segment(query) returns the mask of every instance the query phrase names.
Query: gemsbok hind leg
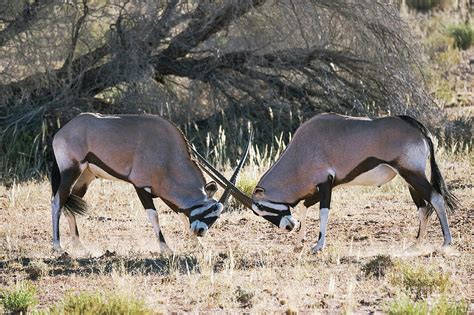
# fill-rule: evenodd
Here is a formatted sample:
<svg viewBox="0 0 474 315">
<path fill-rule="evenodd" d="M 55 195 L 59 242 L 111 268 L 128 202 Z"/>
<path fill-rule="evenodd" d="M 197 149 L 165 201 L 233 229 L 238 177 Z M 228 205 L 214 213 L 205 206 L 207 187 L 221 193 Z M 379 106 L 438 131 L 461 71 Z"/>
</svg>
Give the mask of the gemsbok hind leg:
<svg viewBox="0 0 474 315">
<path fill-rule="evenodd" d="M 419 215 L 419 227 L 416 239 L 415 246 L 421 245 L 425 237 L 428 220 L 431 214 L 429 207 L 429 205 L 417 191 L 410 186 L 409 188 L 410 194 L 414 202 L 418 209 Z"/>
<path fill-rule="evenodd" d="M 155 234 L 159 241 L 160 253 L 171 252 L 171 250 L 167 244 L 163 235 L 160 228 L 158 215 L 155 207 L 153 201 L 151 194 L 146 191 L 142 188 L 135 187 L 136 191 L 141 202 L 143 206 L 147 212 L 148 217 L 153 227 Z"/>
<path fill-rule="evenodd" d="M 86 194 L 89 185 L 96 177 L 86 168 L 77 180 L 72 190 L 72 194 L 81 198 Z M 69 211 L 64 211 L 65 217 L 67 218 L 71 236 L 72 236 L 72 242 L 75 247 L 83 248 L 82 244 L 80 241 L 75 214 Z"/>
<path fill-rule="evenodd" d="M 321 250 L 325 247 L 325 241 L 326 231 L 329 213 L 330 205 L 332 190 L 332 180 L 333 178 L 330 174 L 327 181 L 323 183 L 318 185 L 318 189 L 320 201 L 320 230 L 319 235 L 318 242 L 311 247 L 312 253 L 316 253 Z"/>
<path fill-rule="evenodd" d="M 438 192 L 434 188 L 427 179 L 424 172 L 413 172 L 405 170 L 401 170 L 400 174 L 413 188 L 416 191 L 421 195 L 423 199 L 431 204 L 434 208 L 437 214 L 439 221 L 440 222 L 444 240 L 443 247 L 449 246 L 452 242 L 452 237 L 450 232 L 449 227 L 445 205 L 443 196 Z"/>
<path fill-rule="evenodd" d="M 71 197 L 71 191 L 75 182 L 79 177 L 81 173 L 78 162 L 77 164 L 71 163 L 70 166 L 61 170 L 60 166 L 60 183 L 58 189 L 54 195 L 51 205 L 52 205 L 52 214 L 53 236 L 53 250 L 58 252 L 62 251 L 60 243 L 60 239 L 59 226 L 61 211 L 62 209 Z"/>
</svg>

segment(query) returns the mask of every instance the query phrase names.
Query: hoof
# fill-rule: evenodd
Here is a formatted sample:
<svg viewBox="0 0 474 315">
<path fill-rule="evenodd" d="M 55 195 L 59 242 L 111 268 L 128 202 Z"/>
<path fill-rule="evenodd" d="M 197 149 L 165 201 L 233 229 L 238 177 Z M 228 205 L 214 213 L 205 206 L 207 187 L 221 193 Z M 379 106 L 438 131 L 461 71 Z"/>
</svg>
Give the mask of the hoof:
<svg viewBox="0 0 474 315">
<path fill-rule="evenodd" d="M 322 251 L 324 248 L 325 247 L 324 244 L 313 244 L 311 247 L 311 251 L 313 254 L 317 254 L 317 253 Z"/>
<path fill-rule="evenodd" d="M 160 243 L 160 254 L 168 255 L 173 254 L 173 252 L 169 246 L 165 243 Z"/>
<path fill-rule="evenodd" d="M 449 245 L 444 245 L 437 251 L 444 256 L 460 256 L 460 253 L 450 245 L 448 244 Z"/>
<path fill-rule="evenodd" d="M 421 250 L 422 248 L 422 244 L 420 243 L 416 243 L 412 244 L 412 245 L 405 249 L 405 251 L 409 253 L 413 252 L 417 252 Z"/>
<path fill-rule="evenodd" d="M 65 253 L 64 249 L 59 245 L 53 245 L 52 252 L 53 255 L 56 256 L 60 256 L 64 253 Z"/>
</svg>

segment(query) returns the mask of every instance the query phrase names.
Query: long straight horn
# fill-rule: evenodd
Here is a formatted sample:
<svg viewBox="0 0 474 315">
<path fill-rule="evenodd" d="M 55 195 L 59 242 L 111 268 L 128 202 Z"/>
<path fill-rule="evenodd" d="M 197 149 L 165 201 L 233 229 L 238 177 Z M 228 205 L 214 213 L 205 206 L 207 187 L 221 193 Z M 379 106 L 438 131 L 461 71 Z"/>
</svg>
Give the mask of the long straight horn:
<svg viewBox="0 0 474 315">
<path fill-rule="evenodd" d="M 240 161 L 234 171 L 234 172 L 229 180 L 233 185 L 235 185 L 237 181 L 237 179 L 244 164 L 248 156 L 249 151 L 253 140 L 253 129 L 251 129 L 251 131 L 249 135 L 249 140 Z M 230 187 L 227 187 L 221 197 L 219 201 L 223 206 L 225 212 L 227 205 L 228 201 L 231 191 Z"/>
<path fill-rule="evenodd" d="M 191 146 L 191 149 L 198 159 L 198 162 L 206 173 L 222 187 L 226 190 L 229 186 L 231 195 L 239 201 L 245 206 L 251 210 L 252 202 L 251 198 L 246 195 L 242 192 L 233 184 L 228 180 L 220 173 L 203 157 Z"/>
</svg>

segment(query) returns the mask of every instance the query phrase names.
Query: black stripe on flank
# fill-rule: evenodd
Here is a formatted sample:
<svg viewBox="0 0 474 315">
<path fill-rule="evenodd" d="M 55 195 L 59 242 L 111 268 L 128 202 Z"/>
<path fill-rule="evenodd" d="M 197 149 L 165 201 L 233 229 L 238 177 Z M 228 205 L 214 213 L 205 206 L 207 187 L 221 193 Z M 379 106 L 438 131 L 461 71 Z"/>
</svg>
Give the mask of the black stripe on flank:
<svg viewBox="0 0 474 315">
<path fill-rule="evenodd" d="M 338 179 L 336 173 L 336 179 L 334 185 L 334 186 L 339 185 L 350 182 L 360 175 L 369 171 L 373 169 L 381 164 L 386 164 L 391 165 L 391 163 L 377 158 L 375 157 L 369 157 L 360 163 L 342 179 Z"/>
<path fill-rule="evenodd" d="M 97 166 L 103 170 L 108 174 L 116 178 L 124 181 L 129 182 L 128 177 L 127 175 L 123 175 L 117 172 L 110 167 L 98 158 L 94 153 L 90 152 L 86 154 L 86 157 L 80 162 L 82 163 L 89 162 L 87 163 L 93 164 Z"/>
</svg>

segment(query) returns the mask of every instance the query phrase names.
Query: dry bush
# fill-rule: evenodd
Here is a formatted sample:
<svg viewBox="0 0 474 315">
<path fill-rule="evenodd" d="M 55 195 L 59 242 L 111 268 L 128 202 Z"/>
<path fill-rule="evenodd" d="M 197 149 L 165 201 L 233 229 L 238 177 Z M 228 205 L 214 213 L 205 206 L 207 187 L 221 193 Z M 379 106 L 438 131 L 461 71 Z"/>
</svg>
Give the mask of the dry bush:
<svg viewBox="0 0 474 315">
<path fill-rule="evenodd" d="M 344 0 L 286 2 L 271 0 L 219 1 L 103 1 L 75 0 L 64 3 L 49 1 L 20 1 L 18 5 L 7 2 L 6 8 L 0 15 L 5 24 L 0 33 L 0 49 L 3 59 L 0 75 L 0 179 L 38 177 L 48 168 L 51 153 L 50 146 L 52 134 L 67 121 L 82 111 L 93 111 L 107 113 L 153 113 L 162 115 L 179 125 L 199 148 L 204 148 L 207 132 L 212 134 L 211 147 L 217 146 L 218 127 L 222 127 L 228 136 L 225 156 L 235 156 L 250 121 L 256 131 L 256 142 L 262 150 L 274 137 L 283 133 L 284 141 L 302 122 L 315 114 L 330 110 L 342 113 L 374 116 L 388 113 L 411 114 L 436 125 L 440 113 L 421 85 L 419 65 L 406 25 L 395 8 L 387 2 L 367 0 L 348 2 Z"/>
</svg>

